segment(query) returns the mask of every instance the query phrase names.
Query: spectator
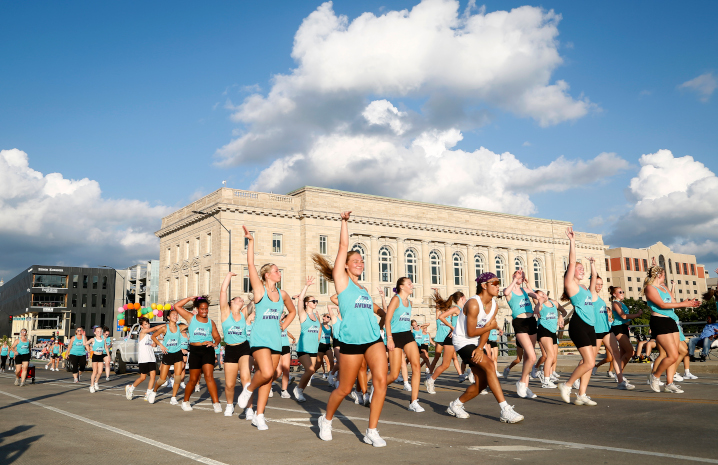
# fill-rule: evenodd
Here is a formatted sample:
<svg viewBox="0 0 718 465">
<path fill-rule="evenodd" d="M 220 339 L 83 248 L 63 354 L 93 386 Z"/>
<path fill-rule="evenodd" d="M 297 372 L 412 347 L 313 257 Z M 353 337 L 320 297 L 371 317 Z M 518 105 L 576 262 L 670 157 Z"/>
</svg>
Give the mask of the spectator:
<svg viewBox="0 0 718 465">
<path fill-rule="evenodd" d="M 707 318 L 707 323 L 698 337 L 691 338 L 689 342 L 689 355 L 691 361 L 695 361 L 694 353 L 698 344 L 702 344 L 702 351 L 700 359 L 701 361 L 705 361 L 710 351 L 712 341 L 716 339 L 716 334 L 718 331 L 718 325 L 714 316 L 710 315 Z"/>
</svg>

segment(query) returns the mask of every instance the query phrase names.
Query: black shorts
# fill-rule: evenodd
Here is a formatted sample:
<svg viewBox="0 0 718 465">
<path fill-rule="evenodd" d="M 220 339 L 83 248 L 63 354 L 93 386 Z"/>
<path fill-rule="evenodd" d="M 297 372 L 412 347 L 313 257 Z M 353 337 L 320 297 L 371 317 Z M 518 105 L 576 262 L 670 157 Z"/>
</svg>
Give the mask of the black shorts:
<svg viewBox="0 0 718 465">
<path fill-rule="evenodd" d="M 189 370 L 200 369 L 205 365 L 210 365 L 214 366 L 215 362 L 215 357 L 214 348 L 210 346 L 198 346 L 190 345 L 190 351 L 188 360 Z"/>
<path fill-rule="evenodd" d="M 289 346 L 282 346 L 282 355 L 291 354 L 291 347 Z"/>
<path fill-rule="evenodd" d="M 93 354 L 91 360 L 92 363 L 104 363 L 105 354 Z"/>
<path fill-rule="evenodd" d="M 353 344 L 343 343 L 341 351 L 342 355 L 362 355 L 372 346 L 379 343 L 383 345 L 384 344 L 383 339 L 380 338 L 373 342 L 362 344 Z"/>
<path fill-rule="evenodd" d="M 67 358 L 71 361 L 72 369 L 73 374 L 75 374 L 79 371 L 85 372 L 84 371 L 86 363 L 86 355 L 79 356 L 77 355 L 69 354 Z"/>
<path fill-rule="evenodd" d="M 604 337 L 610 333 L 610 331 L 606 331 L 608 332 L 604 332 L 596 333 L 596 337 L 597 341 L 599 340 L 603 340 Z"/>
<path fill-rule="evenodd" d="M 449 335 L 447 335 L 443 342 L 443 345 L 447 346 L 445 345 L 453 346 L 453 332 L 450 332 Z"/>
<path fill-rule="evenodd" d="M 487 342 L 491 348 L 497 348 L 498 346 L 497 341 L 493 341 L 489 340 Z"/>
<path fill-rule="evenodd" d="M 180 362 L 184 362 L 184 358 L 181 350 L 176 352 L 172 353 L 163 354 L 161 364 L 168 366 L 172 366 L 176 363 Z"/>
<path fill-rule="evenodd" d="M 461 358 L 463 363 L 470 366 L 483 370 L 480 365 L 477 364 L 472 361 L 472 356 L 478 345 L 470 344 L 463 347 L 456 352 Z M 484 346 L 484 352 L 488 354 L 486 346 Z"/>
<path fill-rule="evenodd" d="M 155 372 L 156 372 L 156 362 L 147 362 L 143 363 L 139 363 L 139 370 L 140 374 L 149 374 Z"/>
<path fill-rule="evenodd" d="M 20 364 L 24 362 L 30 362 L 31 358 L 31 354 L 29 353 L 27 354 L 16 354 L 15 359 L 16 364 Z"/>
<path fill-rule="evenodd" d="M 279 351 L 272 349 L 268 347 L 260 346 L 256 346 L 258 347 L 251 347 L 250 350 L 252 355 L 255 351 L 262 349 L 266 349 L 270 350 L 271 354 L 274 355 L 281 355 L 281 351 Z"/>
<path fill-rule="evenodd" d="M 655 338 L 660 335 L 664 334 L 679 333 L 678 327 L 676 323 L 672 318 L 666 317 L 659 317 L 651 314 L 650 321 L 651 337 Z"/>
<path fill-rule="evenodd" d="M 569 328 L 569 336 L 577 349 L 582 347 L 591 346 L 596 347 L 596 335 L 594 327 L 588 324 L 575 312 L 570 321 Z"/>
<path fill-rule="evenodd" d="M 338 338 L 333 338 L 332 343 L 332 347 L 334 348 L 338 348 L 342 345 L 340 340 L 336 339 Z"/>
<path fill-rule="evenodd" d="M 611 328 L 611 332 L 617 337 L 622 334 L 626 336 L 626 337 L 630 337 L 629 330 L 628 326 L 624 324 L 619 324 L 621 325 L 612 326 Z"/>
<path fill-rule="evenodd" d="M 224 363 L 228 363 L 233 364 L 238 363 L 241 357 L 251 355 L 248 340 L 242 343 L 237 345 L 225 345 Z"/>
<path fill-rule="evenodd" d="M 537 320 L 533 317 L 526 318 L 515 318 L 512 320 L 512 324 L 515 334 L 526 333 L 530 335 L 537 334 Z"/>
<path fill-rule="evenodd" d="M 62 357 L 58 354 L 52 354 L 52 359 L 58 359 Z"/>
<path fill-rule="evenodd" d="M 317 352 L 313 353 L 298 351 L 297 354 L 297 359 L 298 359 L 305 355 L 316 358 L 317 356 Z"/>
<path fill-rule="evenodd" d="M 421 344 L 419 347 L 420 351 L 426 351 L 428 354 L 429 348 L 428 344 Z"/>
<path fill-rule="evenodd" d="M 404 331 L 402 332 L 392 333 L 392 338 L 394 342 L 396 348 L 403 349 L 406 344 L 412 343 L 416 343 L 415 339 L 411 331 Z"/>
<path fill-rule="evenodd" d="M 318 349 L 317 353 L 322 353 L 331 352 L 331 348 L 330 344 L 322 343 L 320 343 Z"/>
<path fill-rule="evenodd" d="M 552 340 L 553 344 L 557 344 L 557 337 L 556 333 L 553 332 L 541 325 L 538 325 L 537 333 L 537 337 L 539 340 L 543 338 L 549 338 Z"/>
</svg>

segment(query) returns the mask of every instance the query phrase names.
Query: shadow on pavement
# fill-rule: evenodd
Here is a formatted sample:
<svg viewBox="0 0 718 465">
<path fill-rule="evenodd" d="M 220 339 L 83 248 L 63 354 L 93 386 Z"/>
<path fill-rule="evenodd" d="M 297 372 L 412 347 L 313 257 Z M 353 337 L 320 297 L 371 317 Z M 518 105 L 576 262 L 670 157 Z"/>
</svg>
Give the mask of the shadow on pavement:
<svg viewBox="0 0 718 465">
<path fill-rule="evenodd" d="M 22 426 L 18 426 L 8 431 L 0 432 L 0 463 L 5 464 L 11 464 L 18 460 L 30 447 L 34 443 L 41 439 L 44 435 L 39 435 L 33 436 L 5 444 L 6 438 L 19 434 L 32 429 L 35 425 L 24 425 Z"/>
</svg>

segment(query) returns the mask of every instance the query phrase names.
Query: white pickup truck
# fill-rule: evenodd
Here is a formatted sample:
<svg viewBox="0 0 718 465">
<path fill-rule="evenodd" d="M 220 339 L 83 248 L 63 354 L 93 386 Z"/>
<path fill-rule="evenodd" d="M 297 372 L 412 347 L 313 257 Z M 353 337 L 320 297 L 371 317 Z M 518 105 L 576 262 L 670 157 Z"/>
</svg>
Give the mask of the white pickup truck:
<svg viewBox="0 0 718 465">
<path fill-rule="evenodd" d="M 122 374 L 126 373 L 128 365 L 133 366 L 138 366 L 138 336 L 140 331 L 140 327 L 139 323 L 135 323 L 131 328 L 127 336 L 117 338 L 113 338 L 112 346 L 113 356 L 113 370 L 118 374 Z M 158 346 L 155 350 L 156 361 L 158 371 L 163 354 Z M 150 322 L 151 327 L 167 324 L 166 322 Z"/>
</svg>

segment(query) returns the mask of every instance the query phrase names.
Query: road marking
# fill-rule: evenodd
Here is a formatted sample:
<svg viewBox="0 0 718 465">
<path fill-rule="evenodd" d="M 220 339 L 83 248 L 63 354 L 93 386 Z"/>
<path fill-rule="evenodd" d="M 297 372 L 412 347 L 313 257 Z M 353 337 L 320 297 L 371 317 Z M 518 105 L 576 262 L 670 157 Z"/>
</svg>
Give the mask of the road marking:
<svg viewBox="0 0 718 465">
<path fill-rule="evenodd" d="M 38 402 L 32 401 L 0 390 L 0 393 L 5 395 L 30 404 L 44 408 L 49 410 L 84 422 L 97 427 L 105 429 L 114 433 L 123 435 L 132 439 L 157 447 L 166 451 L 171 452 L 186 458 L 209 465 L 227 465 L 225 463 L 213 460 L 191 452 L 187 451 L 120 429 L 59 409 Z"/>
<path fill-rule="evenodd" d="M 470 450 L 481 450 L 485 451 L 506 452 L 512 452 L 535 451 L 540 451 L 553 450 L 546 448 L 541 448 L 529 446 L 517 445 L 512 445 L 510 446 L 471 446 L 467 448 Z"/>
</svg>

